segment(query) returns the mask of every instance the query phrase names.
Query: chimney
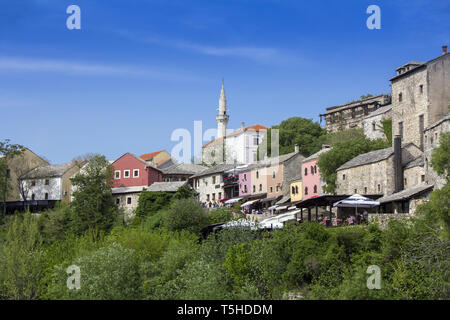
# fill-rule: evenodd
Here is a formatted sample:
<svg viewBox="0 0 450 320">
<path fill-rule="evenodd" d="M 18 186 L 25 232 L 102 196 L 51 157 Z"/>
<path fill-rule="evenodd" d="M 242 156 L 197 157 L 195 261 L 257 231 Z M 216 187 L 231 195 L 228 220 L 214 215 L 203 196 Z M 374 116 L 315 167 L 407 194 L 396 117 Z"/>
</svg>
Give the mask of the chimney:
<svg viewBox="0 0 450 320">
<path fill-rule="evenodd" d="M 395 135 L 394 140 L 394 187 L 394 193 L 398 192 L 404 189 L 403 180 L 402 156 L 401 137 L 400 135 L 399 135 Z"/>
<path fill-rule="evenodd" d="M 297 144 L 295 144 L 295 152 L 298 153 L 299 151 L 299 145 Z"/>
<path fill-rule="evenodd" d="M 241 122 L 241 129 L 244 130 L 245 126 L 245 122 Z"/>
<path fill-rule="evenodd" d="M 445 55 L 447 52 L 447 46 L 445 45 L 443 46 L 442 47 L 442 55 Z"/>
</svg>

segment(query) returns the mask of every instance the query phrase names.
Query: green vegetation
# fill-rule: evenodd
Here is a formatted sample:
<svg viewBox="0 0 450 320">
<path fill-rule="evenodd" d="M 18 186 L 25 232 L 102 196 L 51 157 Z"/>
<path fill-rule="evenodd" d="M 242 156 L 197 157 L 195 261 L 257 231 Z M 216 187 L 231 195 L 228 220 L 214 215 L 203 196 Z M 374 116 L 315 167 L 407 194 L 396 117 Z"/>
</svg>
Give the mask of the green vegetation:
<svg viewBox="0 0 450 320">
<path fill-rule="evenodd" d="M 439 147 L 433 150 L 432 157 L 431 166 L 437 173 L 445 178 L 447 182 L 450 182 L 450 132 L 445 133 L 441 133 L 439 143 L 440 143 Z"/>
</svg>

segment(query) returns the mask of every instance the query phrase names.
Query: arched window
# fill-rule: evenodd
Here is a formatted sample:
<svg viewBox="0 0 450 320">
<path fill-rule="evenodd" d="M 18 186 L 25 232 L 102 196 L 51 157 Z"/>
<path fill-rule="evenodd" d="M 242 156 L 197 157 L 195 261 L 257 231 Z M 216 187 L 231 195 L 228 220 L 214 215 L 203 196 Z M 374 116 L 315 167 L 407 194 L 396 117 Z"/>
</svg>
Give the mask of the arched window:
<svg viewBox="0 0 450 320">
<path fill-rule="evenodd" d="M 314 174 L 314 167 L 312 166 L 311 165 L 310 170 L 311 174 Z"/>
<path fill-rule="evenodd" d="M 305 187 L 305 195 L 308 195 L 308 187 Z"/>
<path fill-rule="evenodd" d="M 305 166 L 304 175 L 307 176 L 308 172 L 307 166 L 306 168 Z"/>
<path fill-rule="evenodd" d="M 317 193 L 317 185 L 314 185 L 313 191 L 315 192 L 313 193 Z"/>
<path fill-rule="evenodd" d="M 295 186 L 295 193 L 298 194 L 298 186 Z"/>
<path fill-rule="evenodd" d="M 314 169 L 314 173 L 317 173 L 317 166 L 315 164 Z"/>
<path fill-rule="evenodd" d="M 295 186 L 292 186 L 292 194 L 295 194 Z"/>
</svg>

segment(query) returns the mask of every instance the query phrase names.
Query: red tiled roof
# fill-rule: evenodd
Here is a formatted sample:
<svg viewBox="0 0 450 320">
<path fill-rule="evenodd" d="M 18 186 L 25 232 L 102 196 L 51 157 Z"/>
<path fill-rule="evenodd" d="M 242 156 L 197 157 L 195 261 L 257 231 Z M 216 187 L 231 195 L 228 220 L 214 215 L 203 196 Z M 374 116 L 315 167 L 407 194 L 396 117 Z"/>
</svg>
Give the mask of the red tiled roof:
<svg viewBox="0 0 450 320">
<path fill-rule="evenodd" d="M 244 131 L 251 130 L 256 130 L 254 131 L 263 130 L 267 130 L 267 127 L 264 126 L 259 124 L 255 124 L 255 125 L 250 126 L 243 128 L 245 129 L 239 128 L 241 129 L 236 130 L 226 136 L 230 136 L 238 134 Z M 209 142 L 202 147 L 203 148 L 204 148 L 216 141 L 223 140 L 223 136 L 221 139 L 217 138 Z"/>
<path fill-rule="evenodd" d="M 143 154 L 139 157 L 145 160 L 149 160 L 151 159 L 160 153 L 166 150 L 161 150 L 159 151 L 158 151 L 150 153 Z"/>
</svg>

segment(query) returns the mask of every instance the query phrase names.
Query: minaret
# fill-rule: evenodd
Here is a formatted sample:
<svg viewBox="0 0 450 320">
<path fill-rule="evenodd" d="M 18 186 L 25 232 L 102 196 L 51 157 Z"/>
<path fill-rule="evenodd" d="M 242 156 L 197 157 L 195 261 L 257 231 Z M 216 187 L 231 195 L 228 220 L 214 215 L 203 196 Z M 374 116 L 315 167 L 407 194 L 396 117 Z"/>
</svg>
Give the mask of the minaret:
<svg viewBox="0 0 450 320">
<path fill-rule="evenodd" d="M 222 85 L 219 102 L 218 115 L 216 116 L 216 120 L 218 125 L 217 138 L 220 138 L 226 136 L 227 125 L 228 123 L 229 117 L 227 113 L 227 106 L 225 93 L 223 79 L 222 81 Z"/>
</svg>

